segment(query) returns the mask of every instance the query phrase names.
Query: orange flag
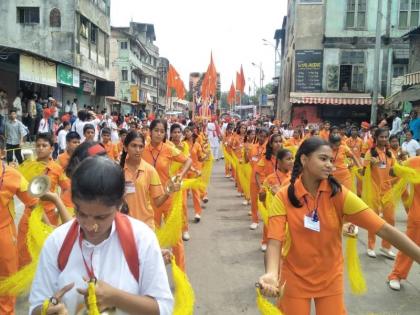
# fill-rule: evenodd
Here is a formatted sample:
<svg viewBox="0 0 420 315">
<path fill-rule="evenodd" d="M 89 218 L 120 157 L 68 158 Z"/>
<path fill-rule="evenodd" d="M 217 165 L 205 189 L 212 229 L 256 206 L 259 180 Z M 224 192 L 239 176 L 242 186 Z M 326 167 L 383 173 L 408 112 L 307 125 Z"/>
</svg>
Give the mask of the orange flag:
<svg viewBox="0 0 420 315">
<path fill-rule="evenodd" d="M 245 83 L 245 78 L 242 65 L 241 64 L 240 75 L 240 79 L 241 83 L 240 88 L 241 86 L 240 90 L 243 95 L 245 87 L 246 81 Z"/>
<path fill-rule="evenodd" d="M 235 103 L 236 93 L 235 87 L 232 81 L 231 85 L 228 95 L 227 100 L 228 104 L 232 106 Z"/>
<path fill-rule="evenodd" d="M 217 73 L 216 68 L 213 61 L 212 54 L 211 52 L 211 58 L 210 63 L 205 74 L 202 84 L 201 93 L 203 98 L 209 98 L 211 94 L 213 97 L 216 95 L 217 83 Z"/>
<path fill-rule="evenodd" d="M 176 87 L 175 88 L 177 96 L 180 99 L 185 99 L 185 94 L 186 96 L 185 90 L 184 83 L 182 79 L 178 79 L 176 83 Z"/>
</svg>

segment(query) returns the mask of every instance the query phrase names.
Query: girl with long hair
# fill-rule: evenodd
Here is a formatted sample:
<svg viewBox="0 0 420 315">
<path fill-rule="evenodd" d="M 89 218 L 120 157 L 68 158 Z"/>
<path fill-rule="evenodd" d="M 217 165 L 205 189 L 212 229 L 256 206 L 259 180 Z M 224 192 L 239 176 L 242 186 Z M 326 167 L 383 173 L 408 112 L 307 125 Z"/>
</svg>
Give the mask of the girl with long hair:
<svg viewBox="0 0 420 315">
<path fill-rule="evenodd" d="M 266 256 L 266 273 L 258 280 L 263 294 L 269 296 L 282 296 L 278 301 L 278 307 L 287 315 L 309 315 L 311 310 L 311 301 L 314 300 L 317 315 L 329 315 L 333 305 L 335 314 L 346 314 L 344 302 L 343 261 L 341 229 L 344 219 L 377 235 L 393 244 L 420 263 L 420 248 L 404 235 L 381 218 L 353 193 L 343 186 L 331 175 L 333 170 L 333 153 L 329 143 L 318 137 L 314 137 L 303 142 L 296 155 L 289 185 L 280 189 L 276 195 L 269 209 L 268 246 Z"/>
<path fill-rule="evenodd" d="M 186 156 L 173 146 L 166 142 L 167 125 L 165 120 L 156 119 L 151 122 L 150 129 L 150 143 L 145 146 L 142 158 L 156 169 L 163 185 L 168 185 L 170 181 L 174 181 L 175 183 L 179 184 L 190 168 L 192 163 L 191 159 Z M 153 204 L 155 219 L 155 225 L 160 228 L 163 218 L 167 216 L 172 208 L 172 198 L 168 198 L 161 206 Z M 182 238 L 177 245 L 172 249 L 178 266 L 185 271 L 185 265 L 184 250 Z M 182 168 L 176 178 L 172 179 L 170 175 L 170 165 L 174 162 L 182 163 Z"/>
</svg>

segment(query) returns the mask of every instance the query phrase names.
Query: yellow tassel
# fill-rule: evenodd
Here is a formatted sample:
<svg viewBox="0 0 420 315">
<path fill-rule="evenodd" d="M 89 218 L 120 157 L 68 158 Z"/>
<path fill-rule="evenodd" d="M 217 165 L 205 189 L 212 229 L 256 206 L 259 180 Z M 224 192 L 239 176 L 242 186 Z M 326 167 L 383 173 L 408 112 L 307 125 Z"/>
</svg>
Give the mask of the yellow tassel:
<svg viewBox="0 0 420 315">
<path fill-rule="evenodd" d="M 186 275 L 176 264 L 174 257 L 172 257 L 171 266 L 172 264 L 172 272 L 175 289 L 175 304 L 174 308 L 173 315 L 192 315 L 194 312 L 194 307 L 195 297 L 193 289 Z"/>
<path fill-rule="evenodd" d="M 268 211 L 264 204 L 259 199 L 258 202 L 258 209 L 265 226 L 268 226 Z M 268 191 L 267 195 L 270 194 Z"/>
<path fill-rule="evenodd" d="M 359 258 L 357 250 L 357 242 L 358 242 L 357 238 L 347 237 L 346 240 L 346 264 L 347 272 L 351 290 L 353 294 L 358 295 L 362 295 L 367 292 L 367 288 L 365 278 L 364 278 Z"/>
<path fill-rule="evenodd" d="M 256 292 L 257 296 L 256 300 L 258 309 L 262 315 L 283 315 L 282 311 L 279 309 L 265 298 L 262 295 L 259 288 L 256 288 Z"/>
<path fill-rule="evenodd" d="M 100 315 L 99 309 L 98 309 L 96 296 L 95 287 L 95 282 L 91 280 L 88 284 L 88 295 L 87 299 L 88 305 L 88 315 Z"/>
<path fill-rule="evenodd" d="M 179 191 L 174 194 L 174 196 L 170 213 L 162 227 L 157 229 L 156 233 L 159 243 L 162 248 L 170 248 L 177 244 L 180 238 L 181 238 L 183 222 L 182 207 L 183 201 L 182 197 L 182 193 L 183 192 Z"/>
<path fill-rule="evenodd" d="M 47 311 L 50 304 L 50 303 L 49 299 L 45 299 L 47 300 L 44 300 L 41 310 L 41 315 L 47 315 Z"/>
<path fill-rule="evenodd" d="M 371 173 L 371 168 L 370 163 L 365 169 L 365 173 L 363 177 L 363 181 L 362 198 L 371 209 L 375 208 L 374 207 L 373 200 L 374 202 L 374 187 L 375 183 L 373 183 Z"/>
<path fill-rule="evenodd" d="M 27 265 L 14 274 L 0 281 L 0 295 L 6 295 L 17 296 L 27 292 L 30 287 L 36 271 L 40 252 L 45 241 L 49 234 L 52 232 L 53 228 L 42 222 L 43 209 L 41 206 L 37 206 L 32 211 L 29 221 L 29 225 L 27 239 L 28 250 L 32 259 L 31 263 Z"/>
</svg>

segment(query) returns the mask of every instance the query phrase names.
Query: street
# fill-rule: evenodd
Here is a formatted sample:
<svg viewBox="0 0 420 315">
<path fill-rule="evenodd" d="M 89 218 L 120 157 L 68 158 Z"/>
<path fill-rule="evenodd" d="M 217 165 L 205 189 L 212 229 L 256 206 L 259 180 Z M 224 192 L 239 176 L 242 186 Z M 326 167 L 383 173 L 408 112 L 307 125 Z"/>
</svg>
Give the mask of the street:
<svg viewBox="0 0 420 315">
<path fill-rule="evenodd" d="M 202 219 L 199 224 L 190 223 L 191 240 L 185 243 L 186 250 L 187 272 L 195 292 L 196 299 L 195 310 L 195 315 L 220 314 L 258 314 L 255 299 L 254 283 L 263 272 L 263 254 L 259 249 L 261 233 L 261 227 L 255 231 L 249 230 L 248 207 L 242 205 L 242 199 L 237 197 L 234 182 L 225 178 L 223 160 L 214 164 L 213 176 L 209 188 L 209 202 L 203 212 Z M 396 292 L 389 289 L 386 283 L 386 278 L 392 267 L 393 262 L 378 255 L 376 259 L 369 258 L 365 253 L 367 235 L 361 231 L 359 238 L 359 249 L 362 266 L 368 287 L 368 293 L 363 296 L 352 296 L 346 286 L 346 303 L 349 314 L 354 315 L 405 315 L 418 314 L 420 307 L 420 287 L 418 280 L 420 268 L 416 265 L 412 268 L 408 281 L 404 281 L 401 292 Z M 20 298 L 17 309 L 17 314 L 27 314 L 26 298 Z M 404 212 L 398 211 L 397 227 L 404 231 L 405 227 Z M 190 203 L 190 218 L 194 217 Z"/>
</svg>

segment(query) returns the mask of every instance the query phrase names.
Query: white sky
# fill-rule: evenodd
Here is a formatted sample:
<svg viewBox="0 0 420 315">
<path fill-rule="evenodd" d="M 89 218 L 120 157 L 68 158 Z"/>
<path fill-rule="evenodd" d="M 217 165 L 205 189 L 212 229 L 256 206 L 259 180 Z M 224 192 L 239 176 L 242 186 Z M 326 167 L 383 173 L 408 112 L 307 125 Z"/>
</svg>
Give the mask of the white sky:
<svg viewBox="0 0 420 315">
<path fill-rule="evenodd" d="M 170 63 L 178 70 L 188 90 L 188 77 L 190 72 L 205 72 L 210 60 L 210 52 L 213 51 L 213 56 L 217 71 L 221 73 L 222 90 L 227 92 L 233 79 L 235 85 L 235 75 L 242 63 L 247 84 L 246 92 L 248 92 L 248 77 L 259 86 L 259 70 L 251 65 L 252 61 L 258 65 L 261 61 L 265 76 L 264 84 L 271 82 L 274 75 L 274 48 L 263 44 L 263 37 L 274 44 L 274 34 L 276 29 L 281 28 L 283 17 L 286 13 L 287 0 L 162 0 L 113 0 L 111 4 L 111 25 L 116 26 L 128 26 L 130 21 L 154 24 L 157 39 L 155 43 L 159 48 L 161 56 L 168 58 Z"/>
</svg>

